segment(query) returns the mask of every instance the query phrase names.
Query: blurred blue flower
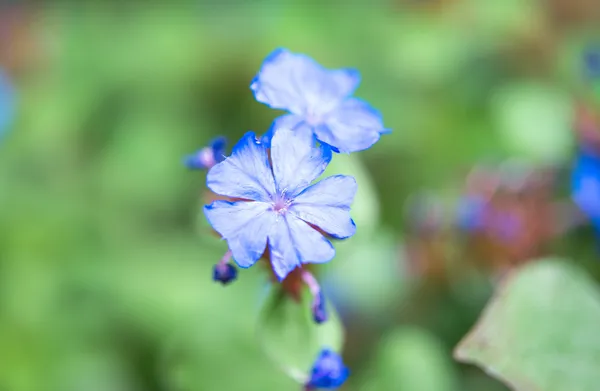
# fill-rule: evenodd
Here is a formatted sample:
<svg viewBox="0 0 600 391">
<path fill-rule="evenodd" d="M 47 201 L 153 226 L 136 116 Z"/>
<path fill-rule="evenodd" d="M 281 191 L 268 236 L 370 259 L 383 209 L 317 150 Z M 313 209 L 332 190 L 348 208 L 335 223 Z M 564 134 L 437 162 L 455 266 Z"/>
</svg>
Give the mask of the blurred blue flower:
<svg viewBox="0 0 600 391">
<path fill-rule="evenodd" d="M 336 353 L 328 349 L 323 349 L 320 353 L 312 368 L 310 379 L 306 385 L 306 390 L 321 389 L 334 389 L 343 385 L 350 373 L 348 368 L 344 364 L 341 357 Z"/>
<path fill-rule="evenodd" d="M 190 169 L 209 169 L 225 159 L 225 150 L 227 142 L 225 137 L 220 136 L 210 141 L 209 145 L 199 150 L 193 154 L 186 156 L 183 163 Z"/>
<path fill-rule="evenodd" d="M 304 263 L 322 263 L 331 260 L 335 254 L 333 246 L 314 226 L 336 238 L 347 238 L 355 233 L 356 228 L 349 212 L 357 187 L 353 177 L 340 175 L 332 176 L 312 185 L 312 181 L 322 174 L 332 157 L 330 147 L 323 145 L 315 147 L 303 136 L 288 129 L 278 129 L 273 137 L 270 151 L 272 164 L 270 164 L 267 146 L 257 140 L 253 132 L 246 133 L 233 149 L 232 155 L 211 169 L 207 177 L 207 185 L 215 193 L 239 200 L 234 202 L 219 200 L 205 206 L 204 211 L 209 223 L 226 240 L 236 262 L 242 268 L 249 268 L 262 256 L 268 243 L 273 270 L 281 281 L 289 272 Z"/>
<path fill-rule="evenodd" d="M 9 80 L 7 75 L 0 69 L 0 137 L 5 132 L 12 121 L 14 114 L 14 92 L 11 84 Z"/>
<path fill-rule="evenodd" d="M 584 65 L 585 69 L 584 70 L 587 77 L 592 78 L 596 78 L 600 77 L 600 47 L 596 45 L 597 46 L 589 47 L 584 53 Z"/>
<path fill-rule="evenodd" d="M 461 198 L 459 202 L 456 219 L 458 227 L 462 230 L 468 232 L 474 232 L 483 228 L 484 224 L 484 214 L 487 207 L 487 202 L 483 197 L 473 196 L 466 196 Z"/>
<path fill-rule="evenodd" d="M 383 125 L 381 114 L 367 103 L 351 96 L 361 81 L 358 70 L 346 69 L 328 70 L 306 55 L 293 53 L 285 49 L 276 49 L 265 60 L 259 72 L 253 80 L 250 87 L 258 101 L 276 109 L 282 109 L 291 113 L 275 119 L 275 128 L 289 128 L 297 131 L 315 135 L 320 142 L 330 145 L 333 151 L 347 153 L 367 149 L 380 139 L 380 134 L 390 132 Z"/>
<path fill-rule="evenodd" d="M 572 175 L 572 199 L 589 219 L 596 228 L 600 230 L 600 157 L 591 151 L 580 150 Z"/>
</svg>

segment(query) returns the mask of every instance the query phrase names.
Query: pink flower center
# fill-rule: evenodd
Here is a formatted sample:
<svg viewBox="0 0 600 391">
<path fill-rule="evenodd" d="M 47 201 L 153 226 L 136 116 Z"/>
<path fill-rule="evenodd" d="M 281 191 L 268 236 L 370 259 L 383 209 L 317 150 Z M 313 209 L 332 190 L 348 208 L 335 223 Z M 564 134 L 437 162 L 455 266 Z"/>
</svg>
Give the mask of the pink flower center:
<svg viewBox="0 0 600 391">
<path fill-rule="evenodd" d="M 286 199 L 284 195 L 279 195 L 274 198 L 273 203 L 273 208 L 276 213 L 281 214 L 285 213 L 290 205 L 291 201 Z"/>
</svg>

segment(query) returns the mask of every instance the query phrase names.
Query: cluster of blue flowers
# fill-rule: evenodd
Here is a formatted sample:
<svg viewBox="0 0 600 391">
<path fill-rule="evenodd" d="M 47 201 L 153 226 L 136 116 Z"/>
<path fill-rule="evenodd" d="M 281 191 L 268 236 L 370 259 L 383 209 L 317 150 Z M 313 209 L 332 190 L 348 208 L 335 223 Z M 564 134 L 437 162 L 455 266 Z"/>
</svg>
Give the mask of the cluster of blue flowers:
<svg viewBox="0 0 600 391">
<path fill-rule="evenodd" d="M 318 323 L 326 321 L 325 298 L 315 278 L 302 265 L 328 262 L 335 256 L 335 250 L 329 239 L 346 239 L 355 234 L 356 226 L 350 215 L 350 208 L 357 190 L 357 183 L 352 176 L 335 175 L 313 183 L 323 173 L 335 153 L 349 153 L 367 149 L 377 142 L 382 134 L 390 131 L 384 127 L 381 114 L 367 103 L 352 96 L 360 81 L 360 74 L 354 69 L 326 69 L 307 56 L 279 48 L 268 56 L 250 86 L 256 100 L 272 108 L 285 110 L 289 113 L 276 119 L 262 137 L 248 131 L 234 146 L 230 156 L 225 157 L 225 139 L 215 139 L 206 147 L 186 158 L 185 163 L 191 169 L 208 169 L 207 186 L 219 199 L 204 207 L 204 212 L 210 224 L 228 244 L 228 251 L 214 269 L 213 280 L 226 284 L 235 280 L 238 274 L 230 259 L 241 268 L 248 268 L 264 257 L 268 258 L 275 276 L 281 282 L 296 268 L 313 295 L 313 318 Z M 306 389 L 335 388 L 342 384 L 348 376 L 348 370 L 335 352 L 324 349 L 314 364 L 310 378 L 305 385 Z"/>
</svg>

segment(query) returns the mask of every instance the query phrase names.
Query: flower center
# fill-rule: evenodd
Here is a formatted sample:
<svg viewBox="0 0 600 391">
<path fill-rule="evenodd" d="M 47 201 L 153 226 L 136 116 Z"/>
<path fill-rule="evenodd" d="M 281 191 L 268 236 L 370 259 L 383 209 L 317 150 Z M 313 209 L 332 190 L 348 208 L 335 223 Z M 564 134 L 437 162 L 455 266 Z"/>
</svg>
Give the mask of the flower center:
<svg viewBox="0 0 600 391">
<path fill-rule="evenodd" d="M 305 118 L 305 122 L 310 125 L 313 126 L 319 125 L 321 123 L 321 119 L 319 115 L 312 113 L 308 113 Z"/>
<path fill-rule="evenodd" d="M 273 199 L 273 203 L 272 203 L 274 211 L 279 214 L 282 214 L 286 212 L 291 203 L 291 200 L 286 199 L 284 195 L 282 194 L 283 195 L 278 195 Z"/>
</svg>

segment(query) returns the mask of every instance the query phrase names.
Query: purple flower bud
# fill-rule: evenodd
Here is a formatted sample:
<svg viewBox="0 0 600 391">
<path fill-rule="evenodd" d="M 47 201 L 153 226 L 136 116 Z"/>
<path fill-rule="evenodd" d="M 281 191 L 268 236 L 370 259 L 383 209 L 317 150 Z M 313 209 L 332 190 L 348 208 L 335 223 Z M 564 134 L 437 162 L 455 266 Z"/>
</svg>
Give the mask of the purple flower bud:
<svg viewBox="0 0 600 391">
<path fill-rule="evenodd" d="M 343 385 L 350 373 L 348 368 L 344 364 L 341 357 L 336 353 L 329 349 L 323 349 L 320 353 L 315 362 L 311 371 L 310 379 L 305 386 L 305 390 L 322 389 L 335 389 Z"/>
<path fill-rule="evenodd" d="M 213 273 L 213 280 L 216 281 L 221 282 L 221 284 L 226 285 L 234 281 L 237 277 L 237 270 L 232 264 L 226 263 L 219 263 L 214 266 Z"/>
<path fill-rule="evenodd" d="M 186 156 L 183 163 L 190 169 L 200 170 L 203 169 L 209 169 L 218 163 L 224 160 L 225 158 L 226 139 L 223 137 L 217 137 L 210 142 L 209 145 L 199 150 L 193 154 Z"/>
<path fill-rule="evenodd" d="M 313 318 L 315 322 L 319 324 L 325 322 L 328 318 L 328 314 L 326 308 L 326 300 L 321 290 L 318 295 L 315 296 L 312 304 L 312 308 Z"/>
</svg>

